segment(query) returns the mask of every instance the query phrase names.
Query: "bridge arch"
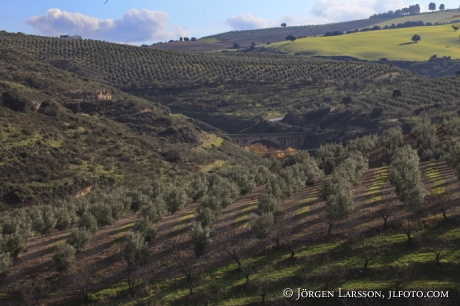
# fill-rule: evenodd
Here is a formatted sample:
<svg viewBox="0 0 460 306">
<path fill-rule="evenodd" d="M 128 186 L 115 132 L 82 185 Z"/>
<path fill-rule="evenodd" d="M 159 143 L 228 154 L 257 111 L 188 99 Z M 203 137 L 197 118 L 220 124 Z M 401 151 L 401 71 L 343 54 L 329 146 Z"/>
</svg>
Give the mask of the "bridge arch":
<svg viewBox="0 0 460 306">
<path fill-rule="evenodd" d="M 280 149 L 285 150 L 290 147 L 294 149 L 301 149 L 303 145 L 307 139 L 308 135 L 307 133 L 293 132 L 289 132 L 287 133 L 265 133 L 243 134 L 228 134 L 227 136 L 231 139 L 232 143 L 236 145 L 241 148 L 243 148 L 253 143 L 260 142 L 268 142 L 273 144 L 280 148 Z"/>
<path fill-rule="evenodd" d="M 269 139 L 252 139 L 246 143 L 244 143 L 243 148 L 249 146 L 249 145 L 257 143 L 274 145 L 277 148 L 283 150 L 287 149 L 278 141 L 273 140 Z"/>
</svg>

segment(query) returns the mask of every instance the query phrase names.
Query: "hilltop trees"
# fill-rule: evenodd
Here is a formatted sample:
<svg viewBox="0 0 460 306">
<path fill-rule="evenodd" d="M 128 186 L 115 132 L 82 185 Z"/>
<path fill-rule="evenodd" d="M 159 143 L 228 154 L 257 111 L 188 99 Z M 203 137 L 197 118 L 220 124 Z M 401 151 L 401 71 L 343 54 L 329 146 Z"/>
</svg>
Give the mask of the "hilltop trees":
<svg viewBox="0 0 460 306">
<path fill-rule="evenodd" d="M 444 4 L 440 4 L 439 9 L 440 10 L 444 10 L 445 9 L 445 5 Z"/>
<path fill-rule="evenodd" d="M 282 27 L 286 27 L 287 26 L 286 23 L 282 23 L 281 26 Z"/>
<path fill-rule="evenodd" d="M 430 8 L 428 9 L 432 11 L 436 10 L 436 4 L 433 2 L 430 3 L 428 8 Z"/>
</svg>

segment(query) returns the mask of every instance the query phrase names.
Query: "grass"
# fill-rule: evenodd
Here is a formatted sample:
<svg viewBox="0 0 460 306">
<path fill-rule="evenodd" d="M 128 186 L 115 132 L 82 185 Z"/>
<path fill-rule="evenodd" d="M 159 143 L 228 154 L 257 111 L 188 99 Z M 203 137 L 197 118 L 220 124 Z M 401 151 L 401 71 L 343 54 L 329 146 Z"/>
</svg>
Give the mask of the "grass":
<svg viewBox="0 0 460 306">
<path fill-rule="evenodd" d="M 449 22 L 456 19 L 459 19 L 460 13 L 459 11 L 444 11 L 446 12 L 423 13 L 411 16 L 406 16 L 389 20 L 375 24 L 375 25 L 383 27 L 386 25 L 390 26 L 393 24 L 403 23 L 409 21 L 421 21 L 434 23 L 438 22 L 441 23 L 445 22 Z"/>
<path fill-rule="evenodd" d="M 434 162 L 428 162 L 423 166 L 423 170 L 425 174 L 429 179 L 432 185 L 431 189 L 431 193 L 434 194 L 444 193 L 446 189 L 442 186 L 446 183 L 444 178 L 437 168 L 437 164 Z"/>
<path fill-rule="evenodd" d="M 369 198 L 369 203 L 374 204 L 376 204 L 382 200 L 382 190 L 383 186 L 388 179 L 388 167 L 383 167 L 377 169 L 375 174 L 377 175 L 375 176 L 372 184 L 368 190 L 367 194 Z"/>
<path fill-rule="evenodd" d="M 122 244 L 128 231 L 129 231 L 134 224 L 134 220 L 133 222 L 128 223 L 125 225 L 117 229 L 117 231 L 110 237 L 113 239 L 111 243 L 111 247 L 117 246 Z"/>
<path fill-rule="evenodd" d="M 174 226 L 173 231 L 168 235 L 172 238 L 173 238 L 181 234 L 185 228 L 186 228 L 187 224 L 191 222 L 195 214 L 195 211 L 188 212 L 190 213 L 185 214 L 179 218 Z"/>
<path fill-rule="evenodd" d="M 205 173 L 210 172 L 210 171 L 224 167 L 225 163 L 224 161 L 220 160 L 216 160 L 214 163 L 206 165 L 202 165 L 200 168 L 200 172 Z"/>
<path fill-rule="evenodd" d="M 356 33 L 338 36 L 322 37 L 309 37 L 286 43 L 285 41 L 271 44 L 265 47 L 269 50 L 292 54 L 299 52 L 305 52 L 306 55 L 337 56 L 349 56 L 367 60 L 378 60 L 381 58 L 386 58 L 390 60 L 407 60 L 418 61 L 427 60 L 434 54 L 440 56 L 450 56 L 454 59 L 460 58 L 460 42 L 457 31 L 455 33 L 450 25 L 442 25 L 438 26 L 428 26 L 397 29 L 381 30 Z M 411 42 L 411 37 L 415 34 L 421 35 L 421 40 L 417 43 Z"/>
<path fill-rule="evenodd" d="M 349 290 L 394 290 L 399 267 L 404 266 L 409 267 L 408 279 L 401 284 L 401 290 L 427 290 L 435 288 L 455 291 L 460 284 L 460 279 L 454 265 L 460 256 L 460 250 L 454 246 L 460 237 L 460 231 L 443 228 L 426 228 L 418 234 L 428 239 L 439 235 L 447 230 L 449 241 L 442 254 L 440 267 L 436 266 L 434 254 L 417 245 L 409 246 L 405 234 L 389 232 L 385 235 L 365 238 L 364 243 L 370 247 L 382 247 L 382 251 L 369 264 L 367 270 L 361 271 L 364 261 L 355 250 L 361 246 L 353 243 L 349 248 L 349 242 L 344 240 L 321 243 L 297 249 L 295 260 L 289 259 L 289 255 L 284 249 L 265 251 L 242 260 L 244 265 L 253 268 L 250 277 L 250 287 L 246 287 L 244 275 L 237 269 L 235 262 L 206 272 L 202 275 L 195 292 L 206 290 L 211 293 L 211 305 L 247 305 L 260 302 L 259 288 L 265 285 L 269 288 L 266 297 L 269 301 L 282 300 L 282 289 L 299 287 L 320 291 L 326 281 L 325 274 L 335 271 L 339 272 L 329 290 L 336 290 L 342 288 Z M 151 295 L 143 298 L 145 302 L 161 301 L 161 305 L 184 305 L 190 297 L 184 286 L 184 278 L 156 281 L 151 284 Z M 125 286 L 118 284 L 95 293 L 95 297 L 114 296 L 116 290 L 126 290 Z M 338 301 L 312 301 L 312 305 L 335 305 Z M 119 305 L 132 305 L 123 303 Z M 330 261 L 324 260 L 329 257 Z"/>
<path fill-rule="evenodd" d="M 250 213 L 257 207 L 258 200 L 254 200 L 254 201 L 249 202 L 247 206 L 240 211 L 236 216 L 235 220 L 234 227 L 241 228 L 245 228 L 248 226 L 249 222 L 249 217 Z"/>
<path fill-rule="evenodd" d="M 309 215 L 310 211 L 310 207 L 313 202 L 318 199 L 318 188 L 315 188 L 312 192 L 301 201 L 300 201 L 298 206 L 296 209 L 296 216 L 300 218 L 303 218 Z"/>
</svg>

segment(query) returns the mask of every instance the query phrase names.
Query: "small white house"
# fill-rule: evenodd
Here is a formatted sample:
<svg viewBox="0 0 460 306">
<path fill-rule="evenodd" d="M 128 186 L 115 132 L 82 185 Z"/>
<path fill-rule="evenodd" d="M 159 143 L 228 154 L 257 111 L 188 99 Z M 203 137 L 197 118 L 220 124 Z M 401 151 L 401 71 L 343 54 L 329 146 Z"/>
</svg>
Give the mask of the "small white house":
<svg viewBox="0 0 460 306">
<path fill-rule="evenodd" d="M 68 35 L 61 35 L 59 38 L 62 40 L 82 40 L 82 37 L 79 35 L 70 36 Z"/>
</svg>

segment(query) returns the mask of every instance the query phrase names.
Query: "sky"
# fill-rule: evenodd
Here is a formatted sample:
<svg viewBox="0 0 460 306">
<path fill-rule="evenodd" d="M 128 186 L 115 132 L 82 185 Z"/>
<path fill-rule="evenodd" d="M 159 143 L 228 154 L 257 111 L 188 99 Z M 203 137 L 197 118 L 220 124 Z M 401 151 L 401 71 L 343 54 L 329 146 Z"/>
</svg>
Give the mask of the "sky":
<svg viewBox="0 0 460 306">
<path fill-rule="evenodd" d="M 403 0 L 247 0 L 162 0 L 107 0 L 77 0 L 2 0 L 2 8 L 0 12 L 0 30 L 47 36 L 72 35 L 78 34 L 85 38 L 140 45 L 184 37 L 201 37 L 234 30 L 244 30 L 277 26 L 284 22 L 288 25 L 308 25 L 329 23 L 367 18 L 376 13 L 399 9 L 417 3 L 421 6 L 422 11 L 426 11 L 430 1 L 418 2 Z M 441 2 L 435 2 L 438 6 L 442 3 L 448 8 L 458 8 L 459 2 L 451 0 Z"/>
</svg>

